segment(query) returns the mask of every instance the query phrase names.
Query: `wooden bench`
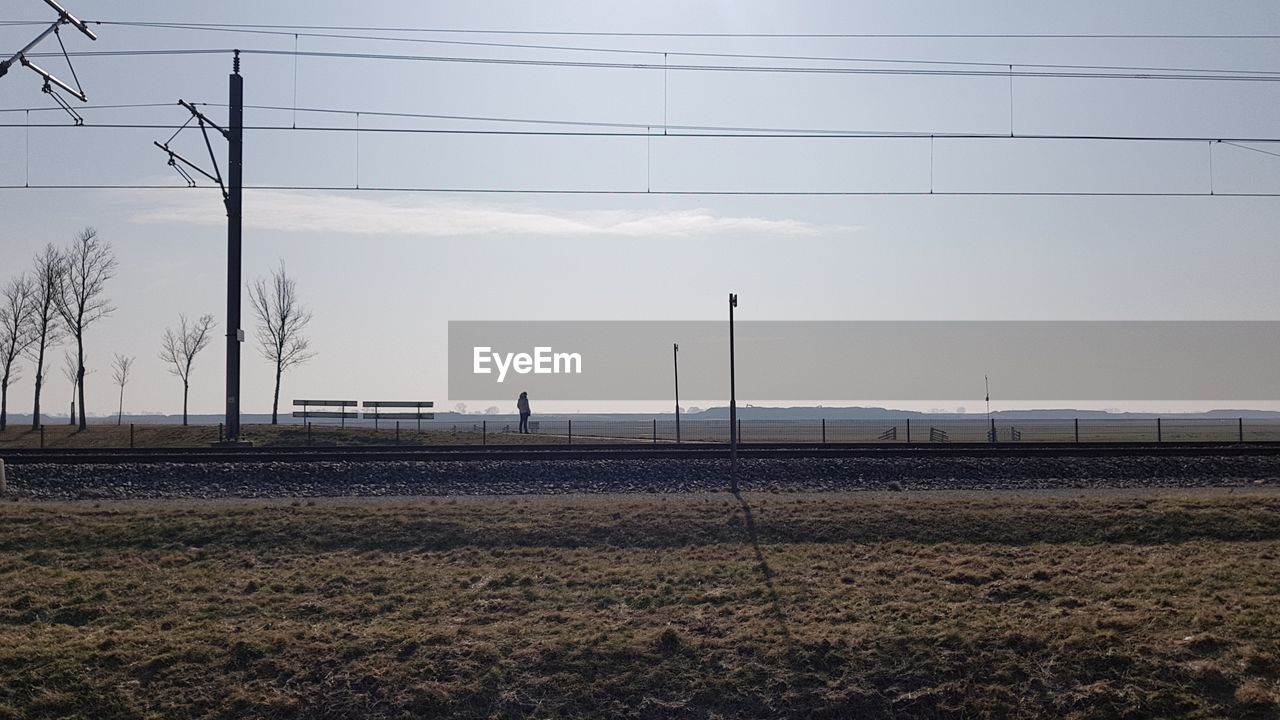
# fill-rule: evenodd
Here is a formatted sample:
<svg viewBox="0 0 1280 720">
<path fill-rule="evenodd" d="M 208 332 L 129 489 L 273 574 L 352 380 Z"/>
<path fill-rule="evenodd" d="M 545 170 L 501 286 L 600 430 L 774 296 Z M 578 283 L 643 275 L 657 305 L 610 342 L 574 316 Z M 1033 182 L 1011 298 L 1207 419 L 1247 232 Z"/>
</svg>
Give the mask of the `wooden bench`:
<svg viewBox="0 0 1280 720">
<path fill-rule="evenodd" d="M 391 420 L 412 419 L 417 422 L 417 429 L 421 432 L 421 420 L 433 420 L 436 415 L 432 412 L 423 412 L 423 408 L 434 408 L 434 401 L 363 401 L 362 405 L 364 409 L 363 416 L 365 420 L 372 418 L 377 430 L 379 419 Z M 383 408 L 413 408 L 412 412 L 401 410 L 389 412 L 385 412 Z"/>
<path fill-rule="evenodd" d="M 354 408 L 359 404 L 354 400 L 293 400 L 294 407 L 303 407 L 301 411 L 296 410 L 292 412 L 293 417 L 308 420 L 313 419 L 339 419 L 341 427 L 345 427 L 345 419 L 358 419 L 359 413 L 354 410 L 349 411 L 345 408 Z M 322 408 L 321 410 L 311 410 L 312 406 Z"/>
</svg>

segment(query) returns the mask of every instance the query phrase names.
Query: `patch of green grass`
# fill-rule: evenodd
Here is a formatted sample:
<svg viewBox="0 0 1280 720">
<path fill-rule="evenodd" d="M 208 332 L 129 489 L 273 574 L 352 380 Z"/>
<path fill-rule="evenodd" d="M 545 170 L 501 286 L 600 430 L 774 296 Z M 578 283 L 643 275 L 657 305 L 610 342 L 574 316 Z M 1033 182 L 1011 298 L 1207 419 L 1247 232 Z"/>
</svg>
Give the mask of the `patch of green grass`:
<svg viewBox="0 0 1280 720">
<path fill-rule="evenodd" d="M 4 503 L 0 512 L 0 718 L 269 717 L 848 717 L 1276 717 L 1280 675 L 1280 493 L 1262 490 L 1231 494 L 813 495 L 545 498 L 190 502 Z"/>
</svg>

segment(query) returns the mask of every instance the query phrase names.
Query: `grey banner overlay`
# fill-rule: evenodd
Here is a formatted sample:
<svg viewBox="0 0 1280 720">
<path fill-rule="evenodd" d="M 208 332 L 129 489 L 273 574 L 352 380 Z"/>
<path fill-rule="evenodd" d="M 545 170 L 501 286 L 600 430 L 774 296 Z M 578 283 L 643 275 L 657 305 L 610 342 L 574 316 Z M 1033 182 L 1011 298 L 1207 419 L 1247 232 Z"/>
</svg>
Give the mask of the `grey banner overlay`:
<svg viewBox="0 0 1280 720">
<path fill-rule="evenodd" d="M 781 401 L 941 400 L 982 398 L 984 374 L 991 377 L 993 396 L 1003 400 L 1176 401 L 1280 401 L 1280 321 L 739 321 L 735 327 L 738 402 Z M 673 343 L 679 343 L 680 398 L 703 400 L 729 397 L 729 329 L 726 321 L 450 321 L 448 330 L 449 394 L 450 400 L 513 400 L 523 390 L 538 400 L 652 401 L 673 399 Z M 535 357 L 522 366 L 511 354 L 534 354 L 544 347 L 542 367 L 562 372 L 517 372 L 532 367 Z M 476 348 L 487 348 L 483 353 L 488 373 L 475 373 Z M 563 355 L 555 364 L 554 353 L 578 354 L 579 366 Z M 500 361 L 508 365 L 504 381 L 498 382 Z"/>
</svg>

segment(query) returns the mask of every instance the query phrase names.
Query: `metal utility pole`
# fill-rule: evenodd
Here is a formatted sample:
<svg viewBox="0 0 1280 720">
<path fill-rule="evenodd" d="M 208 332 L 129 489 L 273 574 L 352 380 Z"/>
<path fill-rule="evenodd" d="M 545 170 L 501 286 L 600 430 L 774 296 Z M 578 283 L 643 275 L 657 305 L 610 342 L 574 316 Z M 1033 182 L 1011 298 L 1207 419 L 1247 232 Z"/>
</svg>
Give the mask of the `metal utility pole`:
<svg viewBox="0 0 1280 720">
<path fill-rule="evenodd" d="M 244 334 L 241 324 L 242 169 L 243 143 L 243 79 L 239 72 L 239 52 L 236 50 L 233 61 L 233 71 L 229 79 L 229 104 L 230 108 L 228 170 L 229 186 L 226 199 L 228 222 L 227 320 L 226 383 L 226 407 L 227 441 L 234 444 L 240 442 L 240 352 Z"/>
<path fill-rule="evenodd" d="M 990 404 L 989 377 L 984 374 L 985 397 L 987 418 L 989 422 L 989 442 L 995 443 L 997 441 L 995 424 L 991 413 Z"/>
<path fill-rule="evenodd" d="M 245 336 L 241 325 L 242 197 L 243 121 L 243 79 L 240 73 L 239 51 L 235 50 L 233 62 L 233 71 L 229 78 L 229 123 L 226 129 L 219 126 L 189 103 L 180 100 L 179 104 L 186 108 L 199 123 L 213 168 L 212 172 L 206 171 L 170 148 L 168 143 L 153 143 L 169 155 L 169 163 L 192 188 L 196 186 L 194 178 L 184 166 L 217 183 L 221 189 L 227 214 L 227 333 L 225 407 L 226 438 L 220 444 L 238 445 L 243 443 L 240 437 L 240 350 Z M 224 184 L 209 138 L 208 127 L 218 131 L 228 142 L 228 177 Z"/>
<path fill-rule="evenodd" d="M 730 355 L 730 441 L 731 463 L 731 489 L 734 494 L 738 492 L 738 448 L 736 400 L 735 359 L 734 334 L 734 309 L 737 305 L 737 294 L 729 293 L 729 333 Z"/>
<path fill-rule="evenodd" d="M 681 441 L 680 420 L 679 388 L 678 381 L 678 343 L 673 343 L 674 382 L 675 392 L 675 432 L 677 444 Z"/>
</svg>

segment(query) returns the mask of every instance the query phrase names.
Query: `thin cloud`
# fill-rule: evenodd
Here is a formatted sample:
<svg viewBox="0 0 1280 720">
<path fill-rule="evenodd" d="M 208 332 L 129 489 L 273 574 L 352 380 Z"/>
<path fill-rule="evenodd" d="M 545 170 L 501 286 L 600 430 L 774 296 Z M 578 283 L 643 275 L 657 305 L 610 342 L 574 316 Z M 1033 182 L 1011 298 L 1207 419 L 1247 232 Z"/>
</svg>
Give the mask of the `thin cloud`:
<svg viewBox="0 0 1280 720">
<path fill-rule="evenodd" d="M 547 235 L 565 237 L 608 235 L 627 237 L 690 237 L 740 233 L 752 233 L 797 236 L 816 236 L 854 228 L 815 224 L 797 220 L 723 215 L 707 209 L 664 211 L 555 211 L 451 201 L 412 202 L 401 198 L 369 198 L 320 193 L 259 190 L 245 192 L 244 224 L 247 228 L 287 232 L 406 235 L 436 237 L 452 237 L 482 235 Z M 146 195 L 146 207 L 133 215 L 132 221 L 149 224 L 190 224 L 221 226 L 226 220 L 222 205 L 206 193 Z"/>
</svg>

